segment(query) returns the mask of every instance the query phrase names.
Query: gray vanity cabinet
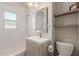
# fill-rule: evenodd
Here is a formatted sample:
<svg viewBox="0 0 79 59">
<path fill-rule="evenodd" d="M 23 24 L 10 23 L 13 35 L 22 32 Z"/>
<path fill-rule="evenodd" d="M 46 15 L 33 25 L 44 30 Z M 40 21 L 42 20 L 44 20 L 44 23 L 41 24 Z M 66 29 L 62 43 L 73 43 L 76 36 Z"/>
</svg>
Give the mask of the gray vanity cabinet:
<svg viewBox="0 0 79 59">
<path fill-rule="evenodd" d="M 49 52 L 48 51 L 48 45 L 49 45 L 51 41 L 49 40 L 44 42 L 40 42 L 40 43 L 37 41 L 32 40 L 30 39 L 26 39 L 26 55 L 29 56 L 48 56 Z M 37 39 L 38 41 L 38 38 Z"/>
</svg>

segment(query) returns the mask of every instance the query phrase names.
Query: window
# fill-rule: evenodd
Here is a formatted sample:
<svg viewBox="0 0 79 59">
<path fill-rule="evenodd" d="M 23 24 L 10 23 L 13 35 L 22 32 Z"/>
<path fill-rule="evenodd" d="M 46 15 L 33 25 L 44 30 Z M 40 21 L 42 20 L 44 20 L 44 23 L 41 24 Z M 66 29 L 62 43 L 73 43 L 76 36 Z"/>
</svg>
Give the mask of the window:
<svg viewBox="0 0 79 59">
<path fill-rule="evenodd" d="M 16 26 L 16 14 L 11 12 L 4 12 L 5 25 L 5 28 L 9 29 L 13 29 L 14 28 L 15 30 Z"/>
</svg>

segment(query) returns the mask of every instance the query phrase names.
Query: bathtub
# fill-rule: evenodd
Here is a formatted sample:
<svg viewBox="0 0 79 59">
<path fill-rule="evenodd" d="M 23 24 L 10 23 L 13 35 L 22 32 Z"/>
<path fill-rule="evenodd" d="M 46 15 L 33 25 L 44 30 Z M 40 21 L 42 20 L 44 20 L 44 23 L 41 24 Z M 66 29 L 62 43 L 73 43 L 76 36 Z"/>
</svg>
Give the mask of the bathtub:
<svg viewBox="0 0 79 59">
<path fill-rule="evenodd" d="M 1 50 L 0 51 L 0 56 L 25 56 L 25 47 L 21 46 L 23 47 L 15 47 L 7 49 Z"/>
</svg>

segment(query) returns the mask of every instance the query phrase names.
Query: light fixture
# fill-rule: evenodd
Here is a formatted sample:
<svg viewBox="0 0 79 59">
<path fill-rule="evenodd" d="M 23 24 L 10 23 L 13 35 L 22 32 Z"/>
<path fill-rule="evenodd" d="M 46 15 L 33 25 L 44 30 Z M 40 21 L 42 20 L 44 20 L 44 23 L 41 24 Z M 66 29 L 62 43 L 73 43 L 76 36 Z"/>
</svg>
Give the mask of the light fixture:
<svg viewBox="0 0 79 59">
<path fill-rule="evenodd" d="M 36 3 L 33 5 L 36 7 L 38 7 L 38 4 Z"/>
<path fill-rule="evenodd" d="M 36 7 L 34 8 L 38 7 L 38 3 L 34 2 L 29 2 L 28 5 L 28 7 Z"/>
<path fill-rule="evenodd" d="M 33 3 L 31 2 L 27 4 L 30 8 L 31 7 L 33 6 Z"/>
</svg>

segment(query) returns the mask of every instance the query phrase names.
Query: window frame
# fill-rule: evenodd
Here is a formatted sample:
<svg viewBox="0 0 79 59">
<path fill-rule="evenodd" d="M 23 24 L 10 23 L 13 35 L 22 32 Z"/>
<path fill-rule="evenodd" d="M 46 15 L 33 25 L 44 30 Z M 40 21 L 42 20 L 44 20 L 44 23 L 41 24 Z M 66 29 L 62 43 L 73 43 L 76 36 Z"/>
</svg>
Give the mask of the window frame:
<svg viewBox="0 0 79 59">
<path fill-rule="evenodd" d="M 17 19 L 17 14 L 15 12 L 9 11 L 4 11 L 4 22 L 8 21 L 13 22 L 17 23 L 16 22 L 16 20 L 15 20 L 5 19 L 5 12 L 11 13 L 16 15 L 16 19 Z M 15 28 L 10 27 L 12 28 L 6 28 L 6 23 L 4 23 L 4 27 L 7 29 L 16 29 L 16 25 Z"/>
</svg>

